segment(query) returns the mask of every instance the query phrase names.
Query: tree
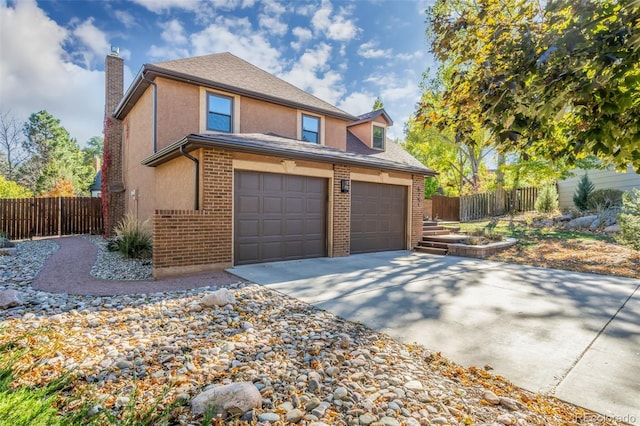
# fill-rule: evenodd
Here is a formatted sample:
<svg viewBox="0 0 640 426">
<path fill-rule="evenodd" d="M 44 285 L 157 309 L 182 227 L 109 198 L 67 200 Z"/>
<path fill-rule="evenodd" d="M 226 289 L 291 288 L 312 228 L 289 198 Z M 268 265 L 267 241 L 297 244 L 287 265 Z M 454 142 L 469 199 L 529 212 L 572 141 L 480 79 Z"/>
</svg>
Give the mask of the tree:
<svg viewBox="0 0 640 426">
<path fill-rule="evenodd" d="M 23 130 L 26 137 L 24 148 L 31 156 L 25 163 L 21 169 L 21 181 L 36 193 L 46 193 L 52 191 L 59 181 L 68 180 L 79 193 L 87 191 L 93 181 L 94 171 L 92 166 L 84 164 L 83 154 L 75 140 L 71 138 L 66 129 L 60 125 L 60 121 L 44 110 L 31 115 L 25 125 Z"/>
<path fill-rule="evenodd" d="M 384 108 L 383 102 L 379 95 L 374 102 L 372 110 L 375 111 L 379 110 Z"/>
<path fill-rule="evenodd" d="M 92 166 L 94 159 L 97 155 L 101 160 L 103 156 L 104 144 L 104 140 L 102 136 L 92 136 L 87 142 L 87 146 L 82 149 L 85 164 Z"/>
<path fill-rule="evenodd" d="M 8 112 L 0 112 L 0 173 L 10 180 L 16 179 L 18 168 L 26 158 L 25 153 L 22 148 L 22 143 L 23 136 L 21 126 L 15 118 L 10 116 Z"/>
<path fill-rule="evenodd" d="M 27 188 L 11 180 L 6 179 L 4 176 L 0 175 L 0 198 L 27 198 L 33 196 L 33 193 Z"/>
<path fill-rule="evenodd" d="M 640 2 L 636 0 L 552 0 L 545 2 L 534 2 L 523 0 L 438 0 L 428 12 L 429 33 L 433 52 L 442 65 L 451 69 L 451 84 L 443 94 L 442 101 L 448 111 L 448 125 L 453 125 L 458 133 L 468 131 L 467 120 L 478 120 L 495 135 L 497 145 L 501 152 L 516 151 L 550 160 L 564 158 L 569 164 L 591 153 L 624 169 L 630 164 L 640 171 L 640 15 Z M 435 120 L 428 113 L 429 105 L 423 105 L 425 113 L 420 116 L 428 125 L 443 125 L 443 120 Z"/>
<path fill-rule="evenodd" d="M 580 180 L 577 186 L 576 191 L 573 196 L 573 201 L 575 205 L 579 210 L 583 211 L 588 209 L 589 205 L 589 195 L 593 192 L 595 188 L 593 184 L 586 173 L 585 173 Z"/>
<path fill-rule="evenodd" d="M 535 207 L 538 212 L 544 213 L 548 213 L 555 212 L 558 208 L 558 194 L 556 190 L 555 185 L 547 185 L 542 188 L 535 202 Z"/>
</svg>

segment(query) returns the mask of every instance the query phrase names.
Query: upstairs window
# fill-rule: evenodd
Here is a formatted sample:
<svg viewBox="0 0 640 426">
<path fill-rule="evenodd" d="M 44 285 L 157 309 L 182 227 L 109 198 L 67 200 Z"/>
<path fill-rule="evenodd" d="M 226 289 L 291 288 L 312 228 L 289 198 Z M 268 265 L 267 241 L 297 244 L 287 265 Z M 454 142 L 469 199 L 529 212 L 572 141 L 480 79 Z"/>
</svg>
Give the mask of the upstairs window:
<svg viewBox="0 0 640 426">
<path fill-rule="evenodd" d="M 374 126 L 373 127 L 373 140 L 372 144 L 373 148 L 380 149 L 384 149 L 385 130 L 384 127 Z"/>
<path fill-rule="evenodd" d="M 212 130 L 226 132 L 232 132 L 232 125 L 233 121 L 232 117 L 233 105 L 233 99 L 229 97 L 215 94 L 209 93 L 207 99 L 208 108 L 207 123 L 207 129 Z"/>
<path fill-rule="evenodd" d="M 320 119 L 321 118 L 302 114 L 302 140 L 318 144 L 320 141 Z"/>
</svg>

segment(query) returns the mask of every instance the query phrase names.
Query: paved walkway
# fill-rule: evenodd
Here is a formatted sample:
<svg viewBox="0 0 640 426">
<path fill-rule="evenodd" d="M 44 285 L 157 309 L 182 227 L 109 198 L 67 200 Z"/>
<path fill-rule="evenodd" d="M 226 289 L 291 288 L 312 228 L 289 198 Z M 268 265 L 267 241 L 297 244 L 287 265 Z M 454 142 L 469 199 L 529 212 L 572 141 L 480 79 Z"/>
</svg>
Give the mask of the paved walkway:
<svg viewBox="0 0 640 426">
<path fill-rule="evenodd" d="M 97 246 L 87 239 L 82 237 L 65 237 L 54 240 L 61 248 L 48 258 L 43 268 L 32 284 L 33 288 L 54 293 L 63 293 L 85 295 L 106 295 L 141 294 L 188 289 L 210 286 L 225 285 L 238 282 L 238 278 L 225 272 L 212 272 L 190 276 L 144 281 L 118 281 L 97 279 L 90 274 L 91 267 L 95 262 L 98 250 Z"/>
<path fill-rule="evenodd" d="M 229 270 L 233 274 L 302 300 L 350 320 L 360 322 L 406 342 L 417 342 L 464 366 L 493 366 L 493 373 L 505 376 L 515 384 L 531 391 L 547 393 L 569 402 L 640 426 L 640 280 L 549 269 L 450 256 L 437 256 L 400 251 L 358 255 L 342 258 L 325 258 L 241 266 Z"/>
</svg>

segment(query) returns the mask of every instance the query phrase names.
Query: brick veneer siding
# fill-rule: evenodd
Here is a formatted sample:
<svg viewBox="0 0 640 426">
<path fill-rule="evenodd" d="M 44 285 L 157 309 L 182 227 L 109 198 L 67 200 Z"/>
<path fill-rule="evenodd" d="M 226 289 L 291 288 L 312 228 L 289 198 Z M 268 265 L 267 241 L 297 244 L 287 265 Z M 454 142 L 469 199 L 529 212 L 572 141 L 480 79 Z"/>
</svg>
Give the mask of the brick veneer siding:
<svg viewBox="0 0 640 426">
<path fill-rule="evenodd" d="M 411 195 L 412 199 L 411 238 L 411 245 L 410 249 L 414 248 L 422 238 L 423 231 L 424 195 L 424 184 L 425 176 L 419 175 L 413 175 L 412 193 Z"/>
<path fill-rule="evenodd" d="M 333 245 L 332 256 L 337 257 L 348 256 L 350 253 L 350 219 L 351 215 L 350 210 L 351 198 L 350 193 L 341 193 L 341 179 L 350 179 L 350 167 L 342 165 L 334 165 L 334 171 L 333 194 Z"/>
<path fill-rule="evenodd" d="M 105 62 L 105 106 L 104 135 L 105 145 L 103 157 L 103 175 L 102 196 L 105 235 L 113 235 L 113 229 L 124 215 L 125 211 L 125 190 L 123 180 L 122 140 L 123 130 L 122 122 L 111 115 L 123 96 L 123 82 L 124 62 L 122 58 L 114 55 L 107 55 Z"/>
<path fill-rule="evenodd" d="M 153 263 L 155 277 L 224 269 L 232 266 L 232 216 L 233 194 L 233 170 L 231 153 L 225 150 L 212 149 L 203 151 L 201 170 L 203 191 L 202 209 L 198 211 L 192 210 L 156 210 L 153 219 L 154 234 Z"/>
</svg>

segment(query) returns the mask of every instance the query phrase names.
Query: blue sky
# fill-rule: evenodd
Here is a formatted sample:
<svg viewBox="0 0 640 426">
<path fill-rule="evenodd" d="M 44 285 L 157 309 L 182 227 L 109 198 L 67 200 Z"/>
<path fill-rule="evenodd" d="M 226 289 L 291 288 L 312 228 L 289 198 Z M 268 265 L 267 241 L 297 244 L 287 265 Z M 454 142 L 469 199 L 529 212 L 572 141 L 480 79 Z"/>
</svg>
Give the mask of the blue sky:
<svg viewBox="0 0 640 426">
<path fill-rule="evenodd" d="M 101 134 L 104 109 L 104 58 L 112 46 L 118 47 L 125 60 L 125 88 L 144 64 L 173 59 L 228 51 L 353 114 L 361 114 L 370 110 L 376 97 L 380 95 L 395 124 L 388 134 L 393 137 L 403 137 L 403 127 L 420 97 L 419 84 L 427 68 L 435 69 L 425 38 L 424 10 L 433 0 L 312 1 L 208 0 L 131 0 L 123 1 L 51 0 L 0 1 L 0 109 L 23 121 L 32 113 L 44 109 L 56 116 L 82 146 L 92 136 Z"/>
</svg>

